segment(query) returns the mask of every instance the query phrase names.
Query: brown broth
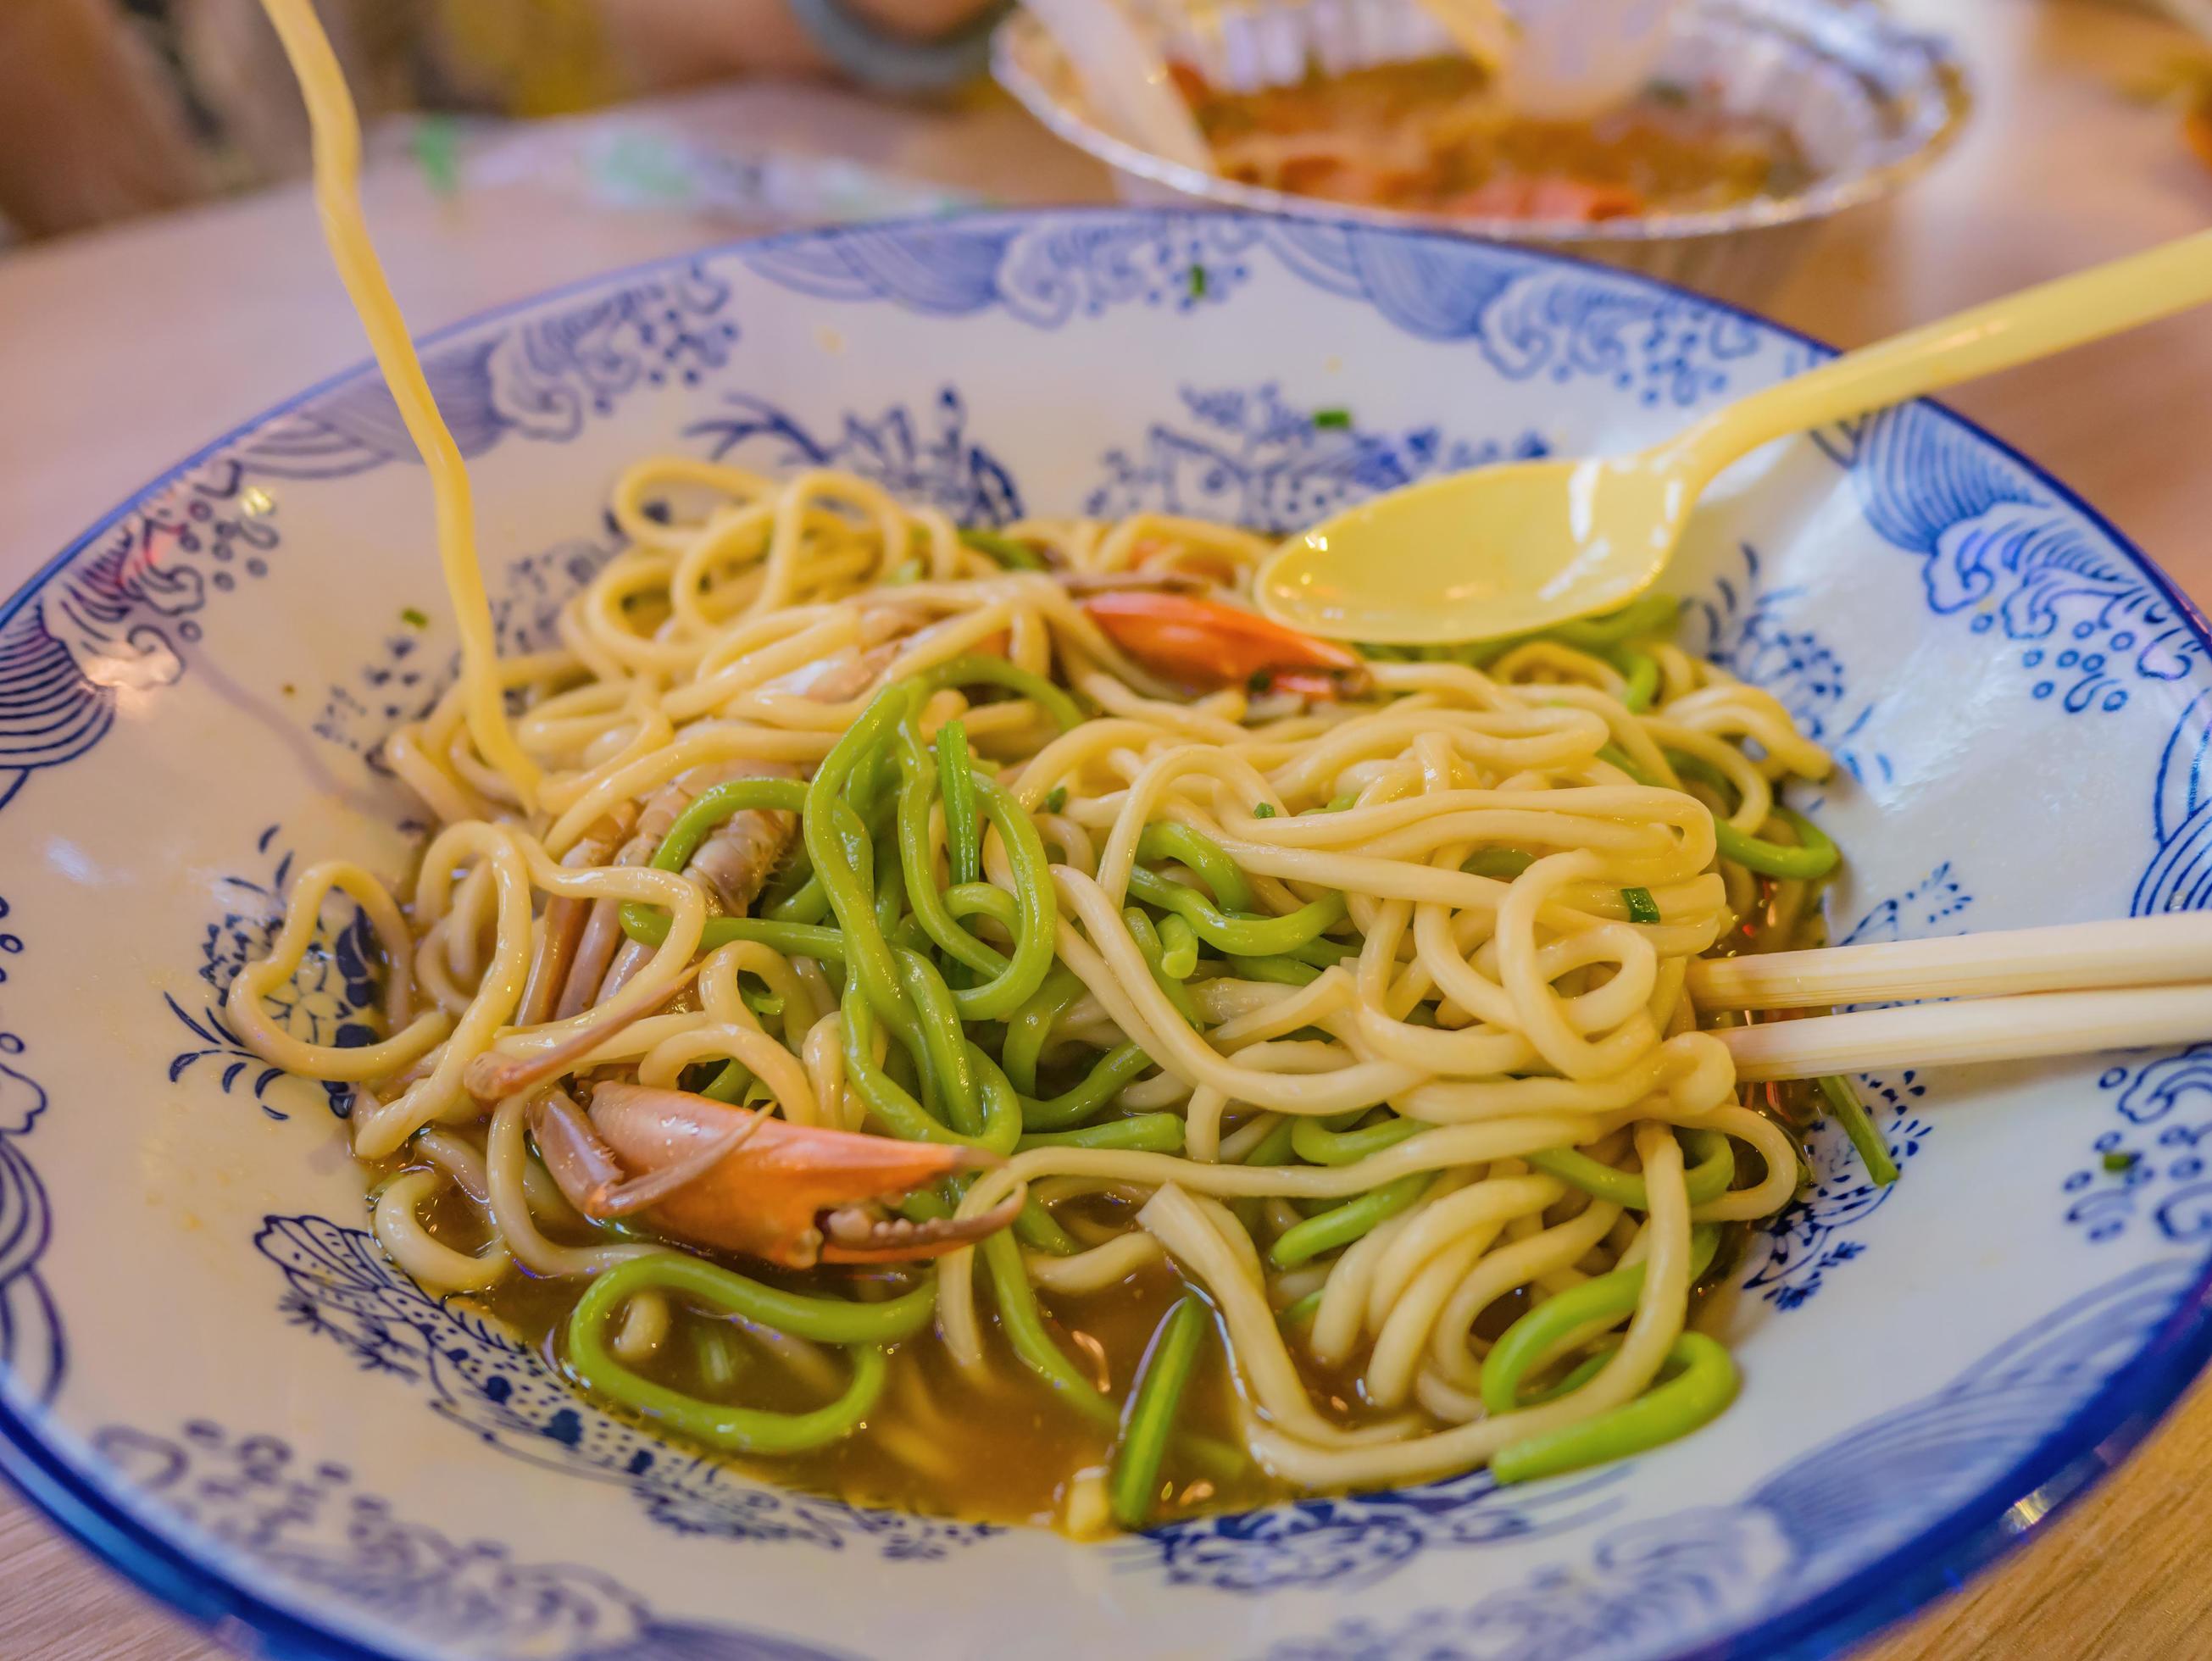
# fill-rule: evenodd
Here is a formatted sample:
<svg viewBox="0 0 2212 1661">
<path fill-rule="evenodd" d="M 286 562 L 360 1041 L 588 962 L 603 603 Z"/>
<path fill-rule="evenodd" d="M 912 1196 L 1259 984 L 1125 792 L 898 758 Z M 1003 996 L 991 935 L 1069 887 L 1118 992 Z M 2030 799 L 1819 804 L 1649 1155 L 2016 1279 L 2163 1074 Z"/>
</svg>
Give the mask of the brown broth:
<svg viewBox="0 0 2212 1661">
<path fill-rule="evenodd" d="M 719 1455 L 734 1468 L 769 1481 L 858 1505 L 1007 1524 L 1052 1524 L 1073 1474 L 1105 1464 L 1111 1449 L 1107 1432 L 1068 1409 L 1024 1370 L 994 1332 L 987 1371 L 973 1378 L 958 1367 L 932 1329 L 890 1348 L 889 1378 L 879 1405 L 858 1433 L 816 1451 L 773 1459 Z M 641 1370 L 658 1382 L 702 1399 L 793 1413 L 820 1404 L 825 1394 L 749 1336 L 742 1324 L 677 1306 L 667 1335 Z M 1038 1293 L 1049 1330 L 1082 1370 L 1117 1399 L 1124 1396 L 1155 1328 L 1187 1287 L 1165 1265 L 1156 1263 L 1112 1287 L 1077 1299 Z M 585 1284 L 516 1274 L 492 1291 L 457 1299 L 497 1320 L 560 1369 L 567 1322 Z M 1170 1450 L 1158 1514 L 1162 1520 L 1212 1510 L 1248 1508 L 1289 1497 L 1294 1491 L 1253 1466 L 1228 1483 L 1187 1468 Z M 1180 1422 L 1233 1446 L 1241 1443 L 1231 1373 L 1218 1339 L 1209 1348 L 1185 1396 Z M 472 1206 L 449 1195 L 425 1209 L 424 1226 L 456 1249 L 472 1250 L 483 1238 Z M 768 1271 L 757 1263 L 728 1261 L 725 1266 L 759 1280 L 830 1295 L 852 1290 L 854 1276 L 830 1268 L 810 1276 Z M 707 1331 L 743 1359 L 734 1380 L 713 1380 L 702 1365 L 698 1336 Z M 598 1402 L 608 1412 L 657 1428 L 615 1403 Z M 1323 1406 L 1337 1393 L 1317 1390 Z"/>
</svg>

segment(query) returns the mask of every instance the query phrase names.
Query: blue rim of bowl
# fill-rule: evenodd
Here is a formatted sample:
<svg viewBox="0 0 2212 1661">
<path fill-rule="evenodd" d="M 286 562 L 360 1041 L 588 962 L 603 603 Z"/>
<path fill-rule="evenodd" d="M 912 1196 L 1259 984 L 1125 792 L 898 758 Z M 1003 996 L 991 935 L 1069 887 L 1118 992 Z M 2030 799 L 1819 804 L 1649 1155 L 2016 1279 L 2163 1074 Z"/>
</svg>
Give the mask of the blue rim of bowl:
<svg viewBox="0 0 2212 1661">
<path fill-rule="evenodd" d="M 1998 1478 L 1942 1518 L 1814 1597 L 1766 1616 L 1751 1628 L 1669 1651 L 1661 1661 L 1806 1661 L 1832 1655 L 1963 1586 L 1972 1576 L 2036 1535 L 2136 1448 L 2212 1361 L 2212 1256 L 2205 1258 L 2190 1287 L 2153 1335 L 2093 1397 Z M 277 1661 L 409 1661 L 409 1649 L 362 1642 L 252 1591 L 117 1500 L 37 1433 L 41 1410 L 21 1411 L 0 1390 L 0 1475 L 83 1547 L 137 1585 L 216 1634 L 244 1626 Z M 1314 219 L 1195 205 L 1153 208 L 1087 204 L 905 218 L 742 238 L 602 272 L 493 307 L 416 338 L 426 347 L 605 284 L 744 251 L 836 238 L 849 228 L 896 230 L 960 221 L 1044 220 L 1071 217 L 1128 220 L 1269 220 L 1311 226 Z M 272 406 L 186 457 L 132 494 L 45 564 L 0 606 L 3 625 L 137 503 L 253 430 L 374 369 L 363 361 Z M 1740 305 L 1581 256 L 1415 228 L 1381 228 L 1346 218 L 1339 227 L 1364 235 L 1487 246 L 1520 259 L 1574 267 L 1723 313 L 1827 356 L 1836 348 Z M 2012 446 L 1940 402 L 1920 399 L 2014 464 L 2112 541 L 2212 654 L 2212 624 L 2152 559 L 2076 492 Z"/>
</svg>

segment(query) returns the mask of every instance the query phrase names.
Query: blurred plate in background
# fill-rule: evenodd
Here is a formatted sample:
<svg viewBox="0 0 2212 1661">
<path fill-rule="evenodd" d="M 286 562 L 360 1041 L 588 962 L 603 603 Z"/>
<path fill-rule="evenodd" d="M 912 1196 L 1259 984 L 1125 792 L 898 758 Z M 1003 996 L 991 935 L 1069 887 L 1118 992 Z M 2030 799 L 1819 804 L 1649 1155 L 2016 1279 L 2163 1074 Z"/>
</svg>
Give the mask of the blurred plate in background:
<svg viewBox="0 0 2212 1661">
<path fill-rule="evenodd" d="M 1755 299 L 1771 289 L 1808 244 L 1808 228 L 1833 213 L 1880 201 L 1922 173 L 1953 142 L 1970 108 L 1965 74 L 1948 41 L 1907 28 L 1877 6 L 1820 0 L 1704 0 L 1684 9 L 1655 78 L 1733 116 L 1769 124 L 1789 135 L 1814 176 L 1803 188 L 1705 211 L 1651 210 L 1593 222 L 1440 214 L 1358 205 L 1250 186 L 1176 165 L 1120 140 L 1092 118 L 1066 58 L 1035 21 L 1019 13 L 1001 27 L 994 59 L 998 79 L 1049 129 L 1112 167 L 1124 198 L 1139 203 L 1193 201 L 1376 224 L 1442 228 L 1583 254 L 1736 300 Z M 1449 54 L 1449 37 L 1415 0 L 1225 0 L 1151 15 L 1165 56 L 1220 88 L 1246 91 Z"/>
</svg>

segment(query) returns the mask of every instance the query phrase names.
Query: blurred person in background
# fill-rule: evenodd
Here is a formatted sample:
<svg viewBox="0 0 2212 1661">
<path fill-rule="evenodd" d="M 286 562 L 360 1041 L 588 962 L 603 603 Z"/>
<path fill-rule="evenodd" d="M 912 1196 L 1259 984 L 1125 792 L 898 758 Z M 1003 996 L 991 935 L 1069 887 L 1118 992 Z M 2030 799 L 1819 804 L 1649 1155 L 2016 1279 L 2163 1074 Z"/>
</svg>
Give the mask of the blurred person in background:
<svg viewBox="0 0 2212 1661">
<path fill-rule="evenodd" d="M 1007 0 L 317 0 L 366 120 L 401 109 L 449 110 L 520 117 L 565 114 L 658 90 L 744 73 L 836 75 L 887 93 L 948 91 L 981 70 L 987 33 Z M 258 0 L 0 0 L 0 219 L 24 236 L 47 234 L 172 206 L 302 171 L 307 163 L 307 125 L 290 74 Z"/>
</svg>

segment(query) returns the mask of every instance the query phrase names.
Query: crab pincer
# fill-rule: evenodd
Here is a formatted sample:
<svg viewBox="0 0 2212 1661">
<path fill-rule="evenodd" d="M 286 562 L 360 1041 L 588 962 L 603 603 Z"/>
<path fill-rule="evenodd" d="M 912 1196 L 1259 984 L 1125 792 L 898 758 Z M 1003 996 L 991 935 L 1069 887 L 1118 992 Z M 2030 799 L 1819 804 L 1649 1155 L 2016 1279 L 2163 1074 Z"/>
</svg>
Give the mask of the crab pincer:
<svg viewBox="0 0 2212 1661">
<path fill-rule="evenodd" d="M 1364 659 L 1348 647 L 1310 636 L 1242 607 L 1175 592 L 1127 589 L 1093 594 L 1082 601 L 1084 610 L 1115 644 L 1140 663 L 1172 678 L 1200 687 L 1217 688 L 1242 684 L 1260 691 L 1285 691 L 1321 700 L 1356 695 L 1366 689 L 1369 677 Z"/>
<path fill-rule="evenodd" d="M 595 1220 L 641 1213 L 656 1227 L 688 1242 L 803 1269 L 821 1262 L 854 1263 L 921 1260 L 942 1255 L 997 1232 L 1019 1212 L 1018 1196 L 974 1218 L 917 1221 L 886 1214 L 885 1203 L 950 1175 L 998 1165 L 997 1155 L 964 1145 L 919 1142 L 793 1123 L 684 1092 L 609 1081 L 595 1087 L 588 1116 L 556 1090 L 534 1106 L 531 1124 L 550 1171 L 571 1202 Z"/>
</svg>

